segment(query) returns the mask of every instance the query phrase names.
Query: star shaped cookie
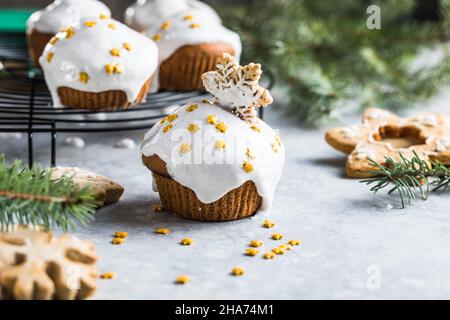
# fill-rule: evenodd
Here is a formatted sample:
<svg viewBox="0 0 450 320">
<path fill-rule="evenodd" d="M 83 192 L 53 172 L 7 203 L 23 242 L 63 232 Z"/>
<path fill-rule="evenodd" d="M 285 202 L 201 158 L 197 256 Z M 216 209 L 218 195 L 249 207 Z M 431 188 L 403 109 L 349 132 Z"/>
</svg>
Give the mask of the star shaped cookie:
<svg viewBox="0 0 450 320">
<path fill-rule="evenodd" d="M 423 161 L 438 161 L 446 165 L 450 165 L 450 136 L 446 124 L 445 118 L 440 113 L 425 113 L 417 117 L 407 118 L 401 118 L 390 112 L 380 109 L 370 108 L 364 113 L 362 124 L 331 129 L 326 132 L 325 139 L 332 147 L 349 155 L 347 160 L 346 171 L 348 176 L 354 178 L 365 178 L 371 176 L 370 171 L 374 170 L 370 159 L 385 165 L 387 156 L 399 162 L 402 156 L 408 159 L 412 158 L 415 152 Z"/>
</svg>

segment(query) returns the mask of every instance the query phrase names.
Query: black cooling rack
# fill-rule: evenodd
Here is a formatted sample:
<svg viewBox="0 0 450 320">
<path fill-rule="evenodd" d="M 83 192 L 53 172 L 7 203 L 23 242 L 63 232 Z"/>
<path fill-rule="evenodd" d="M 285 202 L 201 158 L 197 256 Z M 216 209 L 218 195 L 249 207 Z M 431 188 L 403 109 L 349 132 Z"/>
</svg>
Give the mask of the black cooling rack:
<svg viewBox="0 0 450 320">
<path fill-rule="evenodd" d="M 148 95 L 145 103 L 131 109 L 108 112 L 99 112 L 75 109 L 53 108 L 50 95 L 40 70 L 34 68 L 29 60 L 26 48 L 25 37 L 21 34 L 0 34 L 0 132 L 17 132 L 27 134 L 28 142 L 28 161 L 30 165 L 34 162 L 33 141 L 34 134 L 49 134 L 49 140 L 51 152 L 50 161 L 52 166 L 56 166 L 56 137 L 58 133 L 102 133 L 124 131 L 143 130 L 151 128 L 158 120 L 166 116 L 177 106 L 191 101 L 210 97 L 210 95 L 199 92 L 159 92 Z M 269 88 L 274 82 L 269 72 Z M 262 119 L 262 108 L 259 115 Z"/>
</svg>

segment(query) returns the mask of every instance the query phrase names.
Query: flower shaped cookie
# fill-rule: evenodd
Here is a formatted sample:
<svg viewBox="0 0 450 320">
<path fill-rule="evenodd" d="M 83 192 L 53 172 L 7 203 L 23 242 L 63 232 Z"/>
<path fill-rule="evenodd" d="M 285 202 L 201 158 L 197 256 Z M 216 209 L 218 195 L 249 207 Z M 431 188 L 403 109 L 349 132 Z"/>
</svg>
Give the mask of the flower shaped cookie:
<svg viewBox="0 0 450 320">
<path fill-rule="evenodd" d="M 371 159 L 385 165 L 387 156 L 397 161 L 401 160 L 401 155 L 408 159 L 413 158 L 414 152 L 424 161 L 439 161 L 446 165 L 450 165 L 450 136 L 446 127 L 446 121 L 440 113 L 425 113 L 415 118 L 401 118 L 385 110 L 370 108 L 364 113 L 362 124 L 347 127 L 335 128 L 326 131 L 325 140 L 334 148 L 345 153 L 349 154 L 346 167 L 347 176 L 354 178 L 365 178 L 371 176 L 370 171 L 374 170 L 370 160 Z"/>
</svg>

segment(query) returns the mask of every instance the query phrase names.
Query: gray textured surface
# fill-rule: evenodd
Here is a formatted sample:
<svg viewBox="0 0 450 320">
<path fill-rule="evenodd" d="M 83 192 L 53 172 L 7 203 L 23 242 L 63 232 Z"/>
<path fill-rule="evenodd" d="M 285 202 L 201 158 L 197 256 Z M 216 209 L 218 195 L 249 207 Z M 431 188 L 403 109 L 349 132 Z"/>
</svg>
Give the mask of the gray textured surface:
<svg viewBox="0 0 450 320">
<path fill-rule="evenodd" d="M 426 202 L 418 201 L 405 210 L 391 209 L 389 204 L 397 205 L 393 198 L 382 195 L 373 197 L 365 186 L 343 176 L 345 157 L 328 147 L 323 139 L 323 130 L 305 130 L 288 121 L 285 116 L 269 110 L 267 120 L 275 128 L 280 128 L 282 137 L 287 149 L 287 161 L 271 215 L 227 223 L 200 223 L 183 220 L 165 213 L 152 213 L 151 204 L 158 201 L 158 195 L 152 192 L 150 174 L 141 164 L 138 150 L 113 149 L 113 145 L 121 137 L 133 136 L 137 142 L 141 133 L 127 134 L 85 135 L 86 149 L 73 149 L 62 145 L 64 134 L 58 138 L 58 164 L 83 167 L 105 174 L 124 185 L 126 192 L 121 202 L 98 212 L 94 223 L 77 231 L 79 237 L 92 240 L 96 245 L 102 272 L 115 271 L 118 277 L 113 281 L 101 280 L 96 299 L 224 299 L 395 298 L 450 298 L 449 254 L 450 238 L 449 195 L 434 195 Z M 269 239 L 273 231 L 283 232 L 287 239 L 298 238 L 303 241 L 303 245 L 271 261 L 243 256 L 247 243 L 254 238 L 265 242 L 262 252 L 267 251 L 280 243 Z M 9 140 L 0 138 L 0 153 L 6 153 L 8 159 L 26 156 L 25 139 Z M 47 137 L 41 136 L 36 148 L 38 160 L 48 165 Z M 111 234 L 119 229 L 131 233 L 124 246 L 110 245 Z M 192 281 L 186 286 L 173 285 L 173 281 L 179 274 L 188 274 Z M 242 266 L 248 271 L 244 277 L 233 277 L 229 275 L 231 267 Z M 432 104 L 429 108 L 445 111 L 448 95 Z M 271 217 L 278 224 L 273 230 L 260 227 L 263 219 Z M 195 244 L 190 247 L 179 246 L 178 241 L 186 236 L 194 238 Z M 165 237 L 152 232 L 157 227 L 169 227 L 173 232 Z M 359 120 L 349 116 L 345 122 L 351 123 Z M 372 287 L 378 278 L 379 288 Z"/>
</svg>

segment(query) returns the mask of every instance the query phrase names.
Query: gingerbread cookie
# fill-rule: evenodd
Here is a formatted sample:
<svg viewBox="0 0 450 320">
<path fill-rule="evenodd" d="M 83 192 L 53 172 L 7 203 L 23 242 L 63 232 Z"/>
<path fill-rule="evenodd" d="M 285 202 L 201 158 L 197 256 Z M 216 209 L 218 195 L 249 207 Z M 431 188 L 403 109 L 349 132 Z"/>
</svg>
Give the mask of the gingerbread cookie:
<svg viewBox="0 0 450 320">
<path fill-rule="evenodd" d="M 387 156 L 397 161 L 401 160 L 401 156 L 409 159 L 413 157 L 415 152 L 423 161 L 439 161 L 446 165 L 450 165 L 450 137 L 444 117 L 438 113 L 425 113 L 417 117 L 409 118 L 401 118 L 385 110 L 370 108 L 364 113 L 362 124 L 347 127 L 335 128 L 326 131 L 325 140 L 334 148 L 345 153 L 349 154 L 346 167 L 347 176 L 354 178 L 364 178 L 372 176 L 370 172 L 376 170 L 371 164 L 371 159 L 381 164 L 385 164 Z"/>
<path fill-rule="evenodd" d="M 58 239 L 53 237 L 52 233 L 41 228 L 35 228 L 24 226 L 17 226 L 13 232 L 5 233 L 0 233 L 0 299 L 32 300 L 47 300 L 54 299 L 67 300 L 84 299 L 92 295 L 97 288 L 96 281 L 98 277 L 97 266 L 97 257 L 94 252 L 93 246 L 90 242 L 82 241 L 67 234 Z"/>
<path fill-rule="evenodd" d="M 52 169 L 52 179 L 56 180 L 61 178 L 64 176 L 72 177 L 75 184 L 81 188 L 87 186 L 91 186 L 95 193 L 96 199 L 99 203 L 99 208 L 119 201 L 125 189 L 120 185 L 112 181 L 108 178 L 91 172 L 74 167 L 58 167 Z"/>
</svg>

